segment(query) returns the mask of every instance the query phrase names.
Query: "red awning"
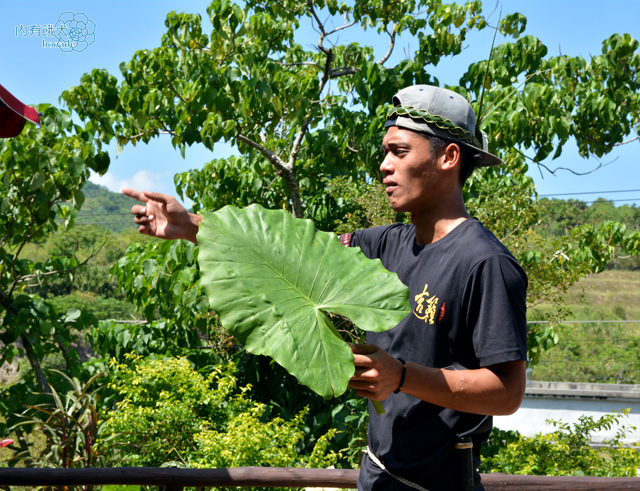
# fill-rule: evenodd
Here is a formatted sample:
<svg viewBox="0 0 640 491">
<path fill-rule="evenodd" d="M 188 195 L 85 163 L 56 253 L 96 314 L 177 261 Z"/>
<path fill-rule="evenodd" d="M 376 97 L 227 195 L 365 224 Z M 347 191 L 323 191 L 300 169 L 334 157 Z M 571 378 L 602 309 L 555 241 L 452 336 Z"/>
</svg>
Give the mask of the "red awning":
<svg viewBox="0 0 640 491">
<path fill-rule="evenodd" d="M 20 134 L 27 120 L 40 125 L 40 115 L 37 110 L 22 103 L 16 98 L 6 89 L 0 84 L 0 138 L 7 138 L 16 136 Z"/>
</svg>

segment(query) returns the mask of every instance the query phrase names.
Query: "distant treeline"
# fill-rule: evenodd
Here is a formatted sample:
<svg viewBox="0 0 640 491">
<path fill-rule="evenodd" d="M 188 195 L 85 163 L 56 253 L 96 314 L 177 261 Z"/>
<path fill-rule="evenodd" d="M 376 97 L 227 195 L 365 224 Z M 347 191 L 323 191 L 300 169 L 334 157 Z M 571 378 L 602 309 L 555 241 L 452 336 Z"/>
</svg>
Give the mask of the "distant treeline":
<svg viewBox="0 0 640 491">
<path fill-rule="evenodd" d="M 545 211 L 540 216 L 540 221 L 536 228 L 537 232 L 546 237 L 555 237 L 569 234 L 573 228 L 583 225 L 594 225 L 609 221 L 624 223 L 629 231 L 640 230 L 640 208 L 634 204 L 629 205 L 615 206 L 613 201 L 600 198 L 590 204 L 580 200 L 572 199 L 567 200 L 543 198 L 539 201 Z M 640 257 L 627 257 L 623 250 L 619 258 L 610 264 L 609 268 L 636 270 L 640 269 Z"/>
</svg>

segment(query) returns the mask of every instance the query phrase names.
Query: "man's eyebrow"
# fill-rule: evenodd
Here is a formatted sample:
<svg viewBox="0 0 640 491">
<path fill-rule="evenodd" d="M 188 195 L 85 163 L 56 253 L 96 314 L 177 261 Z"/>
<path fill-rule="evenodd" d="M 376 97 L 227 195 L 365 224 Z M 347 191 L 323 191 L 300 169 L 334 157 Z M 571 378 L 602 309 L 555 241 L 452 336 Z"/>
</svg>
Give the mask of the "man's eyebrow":
<svg viewBox="0 0 640 491">
<path fill-rule="evenodd" d="M 401 141 L 391 141 L 386 144 L 381 144 L 380 148 L 381 148 L 382 151 L 386 151 L 390 148 L 406 147 L 408 146 L 405 142 Z"/>
</svg>

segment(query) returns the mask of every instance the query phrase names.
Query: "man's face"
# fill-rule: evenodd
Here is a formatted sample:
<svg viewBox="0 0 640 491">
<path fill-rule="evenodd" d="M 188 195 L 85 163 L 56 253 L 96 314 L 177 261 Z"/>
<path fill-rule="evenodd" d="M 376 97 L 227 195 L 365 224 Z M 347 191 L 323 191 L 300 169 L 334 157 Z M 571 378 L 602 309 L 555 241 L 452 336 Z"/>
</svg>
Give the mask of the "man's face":
<svg viewBox="0 0 640 491">
<path fill-rule="evenodd" d="M 383 139 L 382 146 L 385 157 L 379 168 L 384 176 L 383 184 L 387 185 L 386 189 L 392 208 L 397 212 L 409 212 L 413 214 L 418 214 L 430 210 L 439 199 L 440 186 L 439 173 L 437 167 L 437 158 L 432 158 L 430 144 L 426 138 L 412 131 L 393 126 L 388 128 L 386 135 Z"/>
</svg>

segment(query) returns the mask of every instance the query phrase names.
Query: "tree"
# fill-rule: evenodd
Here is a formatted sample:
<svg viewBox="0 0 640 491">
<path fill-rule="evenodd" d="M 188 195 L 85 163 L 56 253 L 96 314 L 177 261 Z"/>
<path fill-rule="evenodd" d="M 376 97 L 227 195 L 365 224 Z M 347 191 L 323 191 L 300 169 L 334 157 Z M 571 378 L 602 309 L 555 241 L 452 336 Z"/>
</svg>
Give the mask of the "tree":
<svg viewBox="0 0 640 491">
<path fill-rule="evenodd" d="M 42 391 L 48 388 L 38 360 L 59 349 L 68 354 L 69 372 L 79 368 L 69 347 L 73 331 L 94 322 L 76 310 L 60 313 L 46 301 L 23 290 L 28 283 L 71 272 L 79 264 L 74 258 L 51 258 L 39 264 L 21 259 L 24 246 L 60 227 L 70 226 L 84 196 L 80 190 L 90 168 L 105 173 L 109 161 L 99 145 L 115 140 L 120 148 L 167 135 L 182 153 L 188 145 L 202 144 L 213 152 L 217 142 L 231 141 L 240 155 L 227 159 L 214 159 L 202 168 L 176 176 L 177 192 L 194 200 L 194 209 L 217 209 L 227 204 L 243 206 L 256 202 L 268 208 L 287 208 L 297 217 L 309 217 L 324 231 L 347 225 L 355 227 L 404 217 L 382 217 L 370 201 L 383 202 L 387 198 L 376 190 L 380 144 L 388 102 L 397 90 L 412 83 L 441 84 L 429 71 L 443 58 L 459 54 L 473 31 L 496 27 L 512 40 L 494 48 L 491 58 L 473 63 L 452 88 L 467 97 L 479 115 L 479 126 L 491 135 L 490 150 L 502 156 L 506 165 L 476 172 L 465 191 L 469 209 L 506 243 L 529 273 L 529 304 L 547 300 L 562 304 L 562 293 L 581 276 L 605 268 L 618 246 L 635 255 L 640 248 L 640 235 L 612 222 L 574 228 L 568 236 L 547 239 L 531 231 L 542 211 L 533 200 L 535 186 L 525 174 L 528 161 L 541 166 L 543 158 L 559 156 L 568 139 L 575 138 L 580 154 L 602 156 L 640 130 L 639 43 L 627 34 L 616 34 L 604 41 L 602 53 L 587 60 L 580 57 L 547 57 L 547 48 L 533 36 L 524 34 L 527 20 L 520 14 L 506 15 L 497 26 L 489 26 L 480 1 L 447 4 L 440 0 L 363 0 L 347 6 L 334 0 L 265 2 L 250 0 L 239 6 L 228 0 L 214 0 L 207 10 L 214 28 L 209 35 L 203 34 L 200 16 L 173 12 L 166 19 L 167 31 L 157 49 L 139 51 L 121 67 L 123 82 L 104 70 L 92 70 L 62 96 L 84 126 L 72 124 L 69 114 L 48 106 L 41 130 L 28 129 L 19 139 L 0 141 L 2 197 L 0 225 L 2 304 L 0 335 L 2 360 L 10 360 L 23 348 Z M 217 359 L 199 348 L 230 345 L 200 287 L 200 274 L 196 266 L 198 249 L 187 244 L 152 243 L 132 245 L 113 269 L 126 296 L 142 310 L 149 323 L 128 328 L 108 323 L 94 324 L 90 339 L 99 354 L 121 358 L 124 353 L 178 355 L 188 350 L 192 361 Z M 299 390 L 283 376 L 277 386 L 261 388 L 263 398 L 293 413 L 301 400 L 283 391 Z M 533 359 L 556 339 L 552 328 L 530 331 L 530 354 Z M 403 59 L 395 62 L 399 35 L 413 35 L 417 48 Z M 2 398 L 6 415 L 9 401 L 17 401 L 33 387 L 24 382 Z M 388 51 L 376 59 L 373 47 L 362 43 L 366 35 L 386 40 Z M 239 360 L 247 378 L 258 376 L 267 363 Z M 318 44 L 307 48 L 298 40 L 300 30 L 316 30 Z"/>
<path fill-rule="evenodd" d="M 458 55 L 471 31 L 490 28 L 479 1 L 447 4 L 439 0 L 397 2 L 365 1 L 349 5 L 335 1 L 248 2 L 242 7 L 227 0 L 214 0 L 207 9 L 214 30 L 208 35 L 202 33 L 201 16 L 171 12 L 166 19 L 167 31 L 159 48 L 138 51 L 130 61 L 121 65 L 122 83 L 104 70 L 94 70 L 62 96 L 104 143 L 115 139 L 121 147 L 169 134 L 176 150 L 198 142 L 214 151 L 216 142 L 229 141 L 238 147 L 239 157 L 212 160 L 202 168 L 176 176 L 177 190 L 194 200 L 194 209 L 217 209 L 226 204 L 245 206 L 256 201 L 268 208 L 289 208 L 295 217 L 311 217 L 320 228 L 331 229 L 353 214 L 352 223 L 367 223 L 366 204 L 325 192 L 332 183 L 350 180 L 354 189 L 366 190 L 378 176 L 379 148 L 388 101 L 399 88 L 414 83 L 440 83 L 429 72 L 444 57 Z M 602 54 L 588 59 L 566 56 L 547 57 L 547 49 L 537 38 L 524 34 L 527 19 L 518 13 L 506 15 L 495 28 L 514 40 L 495 47 L 489 59 L 472 64 L 454 88 L 470 100 L 479 116 L 479 126 L 491 135 L 490 150 L 503 156 L 505 166 L 477 171 L 467 190 L 467 205 L 508 244 L 527 269 L 531 280 L 530 304 L 555 298 L 582 275 L 603 268 L 613 238 L 637 253 L 637 236 L 623 231 L 612 235 L 610 229 L 576 230 L 572 236 L 550 242 L 529 233 L 531 227 L 539 220 L 540 210 L 531 199 L 536 190 L 526 173 L 527 159 L 539 164 L 548 156 L 558 157 L 569 138 L 575 138 L 580 154 L 602 156 L 640 127 L 640 95 L 638 42 L 627 34 L 615 34 L 603 42 Z M 418 47 L 407 58 L 390 65 L 399 35 L 415 36 Z M 363 34 L 386 38 L 389 51 L 380 59 L 373 58 L 373 47 L 359 43 Z M 312 27 L 317 34 L 317 45 L 308 49 L 298 42 L 298 31 Z"/>
<path fill-rule="evenodd" d="M 0 406 L 9 426 L 13 422 L 15 413 L 28 395 L 37 392 L 49 392 L 49 384 L 42 366 L 43 359 L 51 353 L 62 353 L 70 373 L 79 366 L 77 353 L 69 347 L 75 341 L 74 330 L 81 330 L 94 320 L 76 309 L 60 312 L 50 303 L 28 290 L 31 285 L 44 283 L 60 275 L 69 275 L 81 265 L 76 258 L 52 255 L 41 261 L 33 261 L 23 257 L 26 244 L 42 240 L 57 230 L 71 228 L 78 209 L 83 205 L 84 197 L 81 189 L 89 174 L 89 168 L 101 174 L 107 171 L 109 160 L 108 155 L 101 150 L 101 142 L 93 138 L 90 124 L 83 127 L 73 124 L 69 113 L 43 104 L 39 109 L 43 113 L 42 124 L 38 129 L 29 124 L 18 138 L 0 140 L 0 182 L 0 297 L 0 364 L 11 361 L 18 355 L 28 359 L 33 376 L 11 387 L 3 389 Z"/>
</svg>

